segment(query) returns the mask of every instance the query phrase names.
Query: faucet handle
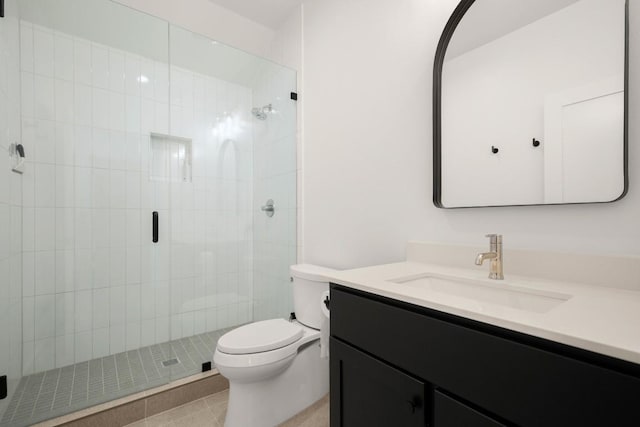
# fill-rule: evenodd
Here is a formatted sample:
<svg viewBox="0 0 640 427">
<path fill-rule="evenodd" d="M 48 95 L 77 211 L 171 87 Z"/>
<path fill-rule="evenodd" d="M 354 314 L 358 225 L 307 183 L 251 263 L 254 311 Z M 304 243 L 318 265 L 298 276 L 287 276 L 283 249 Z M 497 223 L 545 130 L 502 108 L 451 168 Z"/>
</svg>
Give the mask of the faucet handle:
<svg viewBox="0 0 640 427">
<path fill-rule="evenodd" d="M 502 235 L 498 234 L 488 234 L 484 237 L 486 237 L 490 238 L 490 243 L 493 244 L 502 244 Z"/>
</svg>

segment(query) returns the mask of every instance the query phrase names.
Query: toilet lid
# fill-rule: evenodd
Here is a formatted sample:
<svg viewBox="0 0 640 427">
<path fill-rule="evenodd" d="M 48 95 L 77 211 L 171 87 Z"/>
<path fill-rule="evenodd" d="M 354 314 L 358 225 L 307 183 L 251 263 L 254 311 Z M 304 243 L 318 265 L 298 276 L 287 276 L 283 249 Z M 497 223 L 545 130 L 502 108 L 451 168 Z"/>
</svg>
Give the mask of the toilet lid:
<svg viewBox="0 0 640 427">
<path fill-rule="evenodd" d="M 300 339 L 303 334 L 303 330 L 298 324 L 287 321 L 283 319 L 272 319 L 256 322 L 242 326 L 227 333 L 218 340 L 217 347 L 219 351 L 229 354 L 246 354 L 264 352 L 277 349 L 288 345 Z"/>
</svg>

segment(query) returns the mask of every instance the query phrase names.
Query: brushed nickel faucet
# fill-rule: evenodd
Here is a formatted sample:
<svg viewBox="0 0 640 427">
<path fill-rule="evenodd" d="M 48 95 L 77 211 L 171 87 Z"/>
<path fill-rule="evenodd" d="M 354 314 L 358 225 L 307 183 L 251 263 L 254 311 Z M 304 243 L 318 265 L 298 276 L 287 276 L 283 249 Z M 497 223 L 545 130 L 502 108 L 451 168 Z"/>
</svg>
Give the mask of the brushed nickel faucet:
<svg viewBox="0 0 640 427">
<path fill-rule="evenodd" d="M 489 259 L 491 260 L 489 278 L 496 280 L 504 280 L 503 269 L 503 260 L 502 239 L 502 235 L 494 234 L 489 234 L 485 236 L 490 238 L 490 247 L 489 252 L 479 253 L 476 258 L 475 264 L 479 266 L 483 264 L 484 260 Z"/>
</svg>

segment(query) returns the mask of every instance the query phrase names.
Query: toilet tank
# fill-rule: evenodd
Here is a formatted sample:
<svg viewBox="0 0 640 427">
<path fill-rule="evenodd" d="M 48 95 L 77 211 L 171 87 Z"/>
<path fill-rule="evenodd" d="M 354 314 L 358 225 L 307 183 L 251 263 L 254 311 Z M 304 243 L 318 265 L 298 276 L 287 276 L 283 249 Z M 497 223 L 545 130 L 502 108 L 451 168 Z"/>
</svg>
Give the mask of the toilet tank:
<svg viewBox="0 0 640 427">
<path fill-rule="evenodd" d="M 297 320 L 304 325 L 316 329 L 320 329 L 323 321 L 323 316 L 321 310 L 321 294 L 329 289 L 329 283 L 327 277 L 336 271 L 332 269 L 317 266 L 308 264 L 298 264 L 290 267 L 290 272 L 293 284 L 293 288 L 294 310 Z"/>
</svg>

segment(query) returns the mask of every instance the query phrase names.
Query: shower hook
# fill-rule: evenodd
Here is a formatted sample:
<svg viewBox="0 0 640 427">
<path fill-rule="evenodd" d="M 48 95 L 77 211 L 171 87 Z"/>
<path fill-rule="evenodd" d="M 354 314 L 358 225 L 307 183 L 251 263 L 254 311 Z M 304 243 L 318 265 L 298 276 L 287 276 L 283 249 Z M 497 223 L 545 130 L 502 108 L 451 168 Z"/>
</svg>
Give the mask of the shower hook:
<svg viewBox="0 0 640 427">
<path fill-rule="evenodd" d="M 21 174 L 24 172 L 25 153 L 23 145 L 15 142 L 10 145 L 9 150 L 9 154 L 14 160 L 14 164 L 12 167 L 12 171 Z"/>
</svg>

